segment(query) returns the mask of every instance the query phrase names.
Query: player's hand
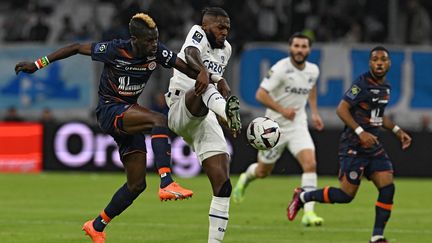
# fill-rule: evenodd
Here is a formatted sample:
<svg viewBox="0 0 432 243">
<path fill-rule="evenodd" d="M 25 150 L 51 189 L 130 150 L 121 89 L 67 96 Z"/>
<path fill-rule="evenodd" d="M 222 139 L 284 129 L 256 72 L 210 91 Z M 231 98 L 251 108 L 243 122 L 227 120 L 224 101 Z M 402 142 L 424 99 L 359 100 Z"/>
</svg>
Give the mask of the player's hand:
<svg viewBox="0 0 432 243">
<path fill-rule="evenodd" d="M 359 135 L 360 141 L 360 143 L 362 147 L 367 148 L 371 148 L 373 145 L 378 144 L 379 144 L 378 138 L 372 134 L 368 132 L 364 131 Z"/>
<path fill-rule="evenodd" d="M 289 107 L 284 109 L 283 109 L 281 113 L 283 116 L 289 120 L 293 121 L 296 115 L 296 113 L 298 109 L 292 108 L 293 107 Z"/>
<path fill-rule="evenodd" d="M 231 90 L 226 80 L 222 78 L 217 84 L 217 88 L 221 95 L 226 99 L 231 95 Z"/>
<path fill-rule="evenodd" d="M 315 113 L 314 115 L 313 113 L 311 117 L 316 129 L 319 131 L 323 130 L 324 126 L 324 124 L 319 114 Z"/>
<path fill-rule="evenodd" d="M 208 72 L 204 71 L 201 71 L 198 75 L 196 79 L 195 86 L 195 95 L 197 95 L 198 96 L 203 94 L 206 90 L 210 81 L 209 78 Z"/>
<path fill-rule="evenodd" d="M 33 73 L 38 70 L 35 63 L 33 62 L 19 62 L 17 65 L 16 63 L 15 70 L 17 76 L 21 71 L 27 73 Z"/>
<path fill-rule="evenodd" d="M 404 150 L 408 148 L 411 144 L 412 138 L 406 133 L 401 129 L 396 133 L 397 138 L 398 137 L 402 144 L 402 149 Z"/>
</svg>

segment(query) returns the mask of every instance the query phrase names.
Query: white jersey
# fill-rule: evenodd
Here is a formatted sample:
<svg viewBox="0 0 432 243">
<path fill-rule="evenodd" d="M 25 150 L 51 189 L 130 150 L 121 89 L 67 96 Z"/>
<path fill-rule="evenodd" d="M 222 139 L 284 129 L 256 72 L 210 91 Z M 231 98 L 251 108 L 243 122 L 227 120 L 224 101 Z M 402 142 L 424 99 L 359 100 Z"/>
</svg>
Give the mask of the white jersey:
<svg viewBox="0 0 432 243">
<path fill-rule="evenodd" d="M 224 72 L 232 51 L 231 46 L 225 39 L 224 48 L 218 48 L 212 49 L 204 31 L 199 25 L 194 25 L 189 32 L 183 45 L 180 52 L 178 54 L 178 58 L 180 58 L 186 62 L 184 50 L 188 47 L 191 46 L 198 48 L 200 50 L 203 63 L 211 74 L 216 74 L 222 76 Z M 173 90 L 177 89 L 179 90 L 186 91 L 192 88 L 195 84 L 195 80 L 190 78 L 186 75 L 179 71 L 174 68 L 174 74 L 170 81 L 169 90 Z"/>
<path fill-rule="evenodd" d="M 269 108 L 266 111 L 265 116 L 273 119 L 278 122 L 282 129 L 294 128 L 298 126 L 307 126 L 307 115 L 305 109 L 306 104 L 308 100 L 310 91 L 316 83 L 319 73 L 319 69 L 317 65 L 306 61 L 305 64 L 305 68 L 302 70 L 297 69 L 291 62 L 289 57 L 277 61 L 279 62 L 272 66 L 267 76 L 263 80 L 260 87 L 268 91 L 273 100 L 285 107 L 292 107 L 298 109 L 295 117 L 293 121 L 287 119 L 277 112 Z"/>
</svg>

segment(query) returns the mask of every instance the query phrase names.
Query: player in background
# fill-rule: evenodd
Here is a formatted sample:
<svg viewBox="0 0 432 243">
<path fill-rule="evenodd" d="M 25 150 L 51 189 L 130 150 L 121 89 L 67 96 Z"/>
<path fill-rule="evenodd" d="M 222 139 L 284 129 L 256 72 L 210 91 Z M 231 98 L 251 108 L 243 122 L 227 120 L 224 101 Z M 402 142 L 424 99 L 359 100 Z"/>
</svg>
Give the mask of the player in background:
<svg viewBox="0 0 432 243">
<path fill-rule="evenodd" d="M 123 212 L 146 188 L 146 150 L 144 132 L 151 132 L 151 142 L 154 153 L 155 162 L 161 178 L 159 196 L 161 200 L 182 199 L 192 197 L 192 191 L 180 187 L 171 177 L 171 147 L 168 135 L 167 118 L 163 115 L 148 109 L 137 104 L 137 99 L 143 90 L 154 69 L 159 64 L 166 68 L 174 67 L 198 81 L 193 80 L 194 91 L 198 96 L 207 89 L 209 78 L 207 72 L 198 73 L 192 69 L 164 45 L 158 41 L 158 28 L 151 17 L 143 13 L 139 13 L 130 18 L 129 29 L 131 37 L 129 40 L 117 40 L 88 44 L 73 44 L 62 48 L 34 62 L 21 62 L 16 65 L 15 70 L 17 74 L 21 72 L 32 73 L 46 66 L 51 62 L 66 58 L 76 54 L 91 56 L 92 60 L 103 62 L 104 66 L 100 79 L 99 90 L 99 102 L 96 109 L 97 121 L 102 130 L 112 136 L 117 143 L 122 161 L 126 172 L 127 183 L 120 187 L 104 210 L 94 219 L 85 223 L 83 229 L 94 241 L 100 243 L 105 241 L 104 227 L 115 217 Z"/>
<path fill-rule="evenodd" d="M 275 120 L 279 125 L 281 129 L 281 138 L 277 145 L 272 149 L 258 152 L 258 162 L 251 164 L 244 173 L 241 174 L 233 192 L 233 201 L 237 203 L 243 201 L 246 188 L 254 179 L 267 177 L 271 172 L 276 162 L 287 148 L 301 165 L 303 172 L 301 179 L 302 188 L 307 191 L 316 189 L 317 181 L 315 150 L 314 144 L 309 132 L 305 107 L 308 101 L 314 125 L 317 130 L 322 130 L 324 125 L 318 112 L 316 88 L 316 82 L 319 75 L 319 69 L 317 65 L 307 61 L 307 58 L 311 50 L 311 39 L 300 33 L 294 33 L 289 40 L 289 48 L 290 56 L 282 59 L 272 66 L 268 74 L 263 80 L 256 93 L 256 99 L 262 103 L 266 108 L 265 116 Z M 307 226 L 314 225 L 321 225 L 323 220 L 314 213 L 314 203 L 309 203 L 305 205 L 305 213 L 302 219 L 302 223 Z"/>
<path fill-rule="evenodd" d="M 378 138 L 381 127 L 391 130 L 402 143 L 402 149 L 408 148 L 411 143 L 411 137 L 384 115 L 385 108 L 389 101 L 391 89 L 386 77 L 391 64 L 389 53 L 383 46 L 377 46 L 370 51 L 369 64 L 370 71 L 359 76 L 354 82 L 350 89 L 346 92 L 337 109 L 337 113 L 341 120 L 346 124 L 340 138 L 339 153 L 340 168 L 339 172 L 340 188 L 326 187 L 322 189 L 306 192 L 301 188 L 295 188 L 293 198 L 287 209 L 288 220 L 293 220 L 304 204 L 313 201 L 324 203 L 350 203 L 354 198 L 358 190 L 363 175 L 374 183 L 379 192 L 377 201 L 375 205 L 375 221 L 370 243 L 385 243 L 389 242 L 384 238 L 384 228 L 389 219 L 393 204 L 393 198 L 395 190 L 393 179 L 393 168 L 390 160 Z"/>
<path fill-rule="evenodd" d="M 239 98 L 230 95 L 230 89 L 225 79 L 221 77 L 224 72 L 232 51 L 231 46 L 226 39 L 230 28 L 230 18 L 223 8 L 213 7 L 202 10 L 201 25 L 194 25 L 189 32 L 178 56 L 201 73 L 207 73 L 215 83 L 211 83 L 202 95 L 197 95 L 194 91 L 194 80 L 175 70 L 173 76 L 170 81 L 169 90 L 166 94 L 166 100 L 169 108 L 168 119 L 169 128 L 182 137 L 192 148 L 196 153 L 201 164 L 210 181 L 213 193 L 209 213 L 209 227 L 208 242 L 222 242 L 227 227 L 230 196 L 232 187 L 229 177 L 229 165 L 230 157 L 226 140 L 221 126 L 218 122 L 218 117 L 227 124 L 234 136 L 240 132 L 241 126 L 239 111 Z"/>
</svg>

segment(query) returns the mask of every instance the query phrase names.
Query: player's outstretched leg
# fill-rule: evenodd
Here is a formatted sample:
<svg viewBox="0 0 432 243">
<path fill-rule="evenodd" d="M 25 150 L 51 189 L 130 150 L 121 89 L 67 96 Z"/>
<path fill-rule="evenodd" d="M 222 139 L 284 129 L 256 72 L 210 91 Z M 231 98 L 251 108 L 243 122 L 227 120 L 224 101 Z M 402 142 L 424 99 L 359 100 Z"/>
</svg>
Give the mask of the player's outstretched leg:
<svg viewBox="0 0 432 243">
<path fill-rule="evenodd" d="M 303 189 L 301 188 L 297 188 L 293 190 L 295 191 L 294 192 L 292 200 L 289 204 L 287 208 L 287 216 L 290 221 L 293 221 L 295 218 L 299 210 L 303 207 L 304 203 L 301 201 L 300 196 L 300 195 L 303 191 Z"/>
<path fill-rule="evenodd" d="M 230 96 L 227 100 L 225 110 L 228 126 L 233 134 L 238 134 L 242 126 L 240 116 L 240 109 L 239 98 L 235 96 Z"/>
<path fill-rule="evenodd" d="M 167 127 L 163 127 L 156 126 L 152 130 L 151 142 L 154 154 L 154 158 L 156 166 L 160 175 L 161 181 L 159 191 L 159 197 L 161 201 L 183 199 L 192 197 L 193 193 L 191 190 L 186 189 L 182 188 L 179 184 L 173 181 L 171 174 L 171 146 L 169 142 L 169 131 Z"/>
<path fill-rule="evenodd" d="M 233 202 L 236 203 L 241 203 L 244 199 L 244 195 L 246 188 L 248 184 L 247 182 L 248 182 L 246 173 L 242 173 L 239 178 L 233 190 Z"/>
</svg>

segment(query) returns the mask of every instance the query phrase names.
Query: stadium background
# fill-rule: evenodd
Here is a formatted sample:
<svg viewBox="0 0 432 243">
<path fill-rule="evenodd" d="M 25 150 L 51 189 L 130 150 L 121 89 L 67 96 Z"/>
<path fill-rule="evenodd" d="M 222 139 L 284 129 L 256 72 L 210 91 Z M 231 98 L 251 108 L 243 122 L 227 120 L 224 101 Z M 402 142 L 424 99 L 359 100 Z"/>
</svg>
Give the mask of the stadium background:
<svg viewBox="0 0 432 243">
<path fill-rule="evenodd" d="M 43 125 L 41 151 L 35 150 L 40 158 L 34 161 L 28 160 L 27 150 L 10 155 L 10 136 L 15 136 L 19 144 L 23 135 L 8 132 L 1 134 L 2 156 L 0 167 L 11 171 L 16 166 L 29 170 L 29 163 L 38 168 L 61 170 L 121 170 L 121 163 L 110 158 L 116 155 L 112 140 L 100 133 L 95 123 L 94 112 L 99 74 L 102 64 L 93 62 L 87 57 L 78 55 L 52 64 L 33 75 L 21 74 L 16 76 L 13 71 L 14 64 L 21 60 L 31 60 L 44 55 L 67 43 L 106 40 L 114 38 L 128 38 L 127 22 L 132 14 L 141 11 L 149 12 L 155 19 L 160 31 L 160 40 L 174 50 L 178 51 L 190 26 L 199 21 L 199 10 L 208 5 L 224 7 L 231 16 L 232 24 L 229 40 L 232 44 L 234 52 L 225 75 L 235 94 L 241 98 L 244 128 L 252 118 L 263 114 L 263 108 L 254 98 L 256 89 L 269 67 L 282 57 L 287 56 L 287 40 L 291 33 L 301 31 L 311 36 L 314 40 L 313 51 L 309 60 L 318 64 L 321 70 L 318 86 L 318 102 L 326 127 L 326 132 L 313 134 L 317 142 L 317 153 L 321 174 L 334 174 L 337 169 L 337 134 L 341 131 L 342 124 L 335 114 L 335 109 L 342 95 L 356 76 L 368 69 L 368 50 L 375 45 L 383 44 L 391 51 L 392 67 L 388 77 L 393 87 L 392 98 L 387 112 L 398 124 L 412 133 L 414 140 L 412 148 L 406 153 L 401 153 L 400 149 L 388 139 L 389 152 L 394 159 L 400 175 L 419 176 L 432 176 L 432 170 L 429 166 L 427 151 L 431 144 L 432 88 L 430 64 L 432 60 L 430 12 L 432 4 L 427 1 L 399 1 L 393 0 L 377 1 L 319 1 L 315 0 L 293 1 L 267 0 L 241 1 L 181 1 L 177 0 L 155 1 L 52 1 L 48 0 L 34 1 L 1 1 L 0 6 L 1 45 L 0 60 L 0 111 L 5 121 L 34 122 Z M 159 68 L 151 79 L 138 102 L 155 110 L 167 113 L 163 97 L 172 71 Z M 179 175 L 190 177 L 200 173 L 199 164 L 183 142 L 178 143 L 173 161 Z M 227 135 L 233 147 L 232 173 L 238 173 L 255 160 L 255 151 L 245 144 L 244 138 L 234 141 Z M 294 162 L 276 167 L 275 173 L 298 173 L 299 169 Z M 75 127 L 76 133 L 62 140 L 62 127 Z M 99 146 L 101 137 L 105 140 L 104 146 Z M 292 162 L 292 157 L 286 154 L 285 159 Z M 151 154 L 149 168 L 153 168 Z M 79 135 L 88 132 L 86 138 Z M 403 161 L 411 161 L 407 167 Z"/>
</svg>

